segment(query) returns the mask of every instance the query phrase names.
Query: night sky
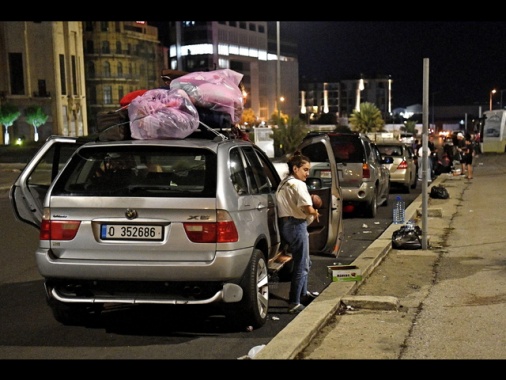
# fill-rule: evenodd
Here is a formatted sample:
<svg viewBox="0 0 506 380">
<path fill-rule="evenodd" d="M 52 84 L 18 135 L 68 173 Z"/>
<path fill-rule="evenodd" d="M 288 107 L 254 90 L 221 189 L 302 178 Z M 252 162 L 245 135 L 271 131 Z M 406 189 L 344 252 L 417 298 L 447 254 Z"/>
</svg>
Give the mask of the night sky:
<svg viewBox="0 0 506 380">
<path fill-rule="evenodd" d="M 491 90 L 495 88 L 497 92 L 493 98 L 494 106 L 499 107 L 502 89 L 503 105 L 506 105 L 506 20 L 458 21 L 443 21 L 447 15 L 441 15 L 441 21 L 425 21 L 419 20 L 401 21 L 391 20 L 379 21 L 373 20 L 343 21 L 280 21 L 280 37 L 297 41 L 300 79 L 319 82 L 336 82 L 340 80 L 364 78 L 389 75 L 393 81 L 393 108 L 402 108 L 415 104 L 423 104 L 424 59 L 428 58 L 429 103 L 438 106 L 468 105 L 481 104 L 488 108 Z M 419 7 L 419 4 L 412 4 L 407 7 Z M 474 10 L 478 17 L 482 12 Z"/>
<path fill-rule="evenodd" d="M 379 75 L 390 75 L 393 81 L 393 108 L 404 107 L 423 102 L 423 75 L 424 59 L 429 58 L 429 103 L 437 106 L 456 105 L 489 104 L 490 91 L 495 88 L 497 92 L 493 98 L 494 103 L 500 104 L 501 89 L 505 90 L 503 94 L 503 104 L 506 104 L 506 21 L 500 21 L 353 21 L 280 21 L 280 34 L 294 38 L 298 45 L 299 75 L 313 81 L 333 81 L 359 78 L 362 73 L 365 78 Z"/>
</svg>

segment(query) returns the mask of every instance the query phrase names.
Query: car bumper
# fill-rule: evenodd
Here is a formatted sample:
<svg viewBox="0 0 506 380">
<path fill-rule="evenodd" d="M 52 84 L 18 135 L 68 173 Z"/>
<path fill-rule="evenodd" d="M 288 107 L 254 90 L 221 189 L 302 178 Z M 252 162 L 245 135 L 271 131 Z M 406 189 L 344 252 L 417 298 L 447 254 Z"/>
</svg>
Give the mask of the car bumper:
<svg viewBox="0 0 506 380">
<path fill-rule="evenodd" d="M 245 271 L 252 255 L 252 248 L 229 251 L 218 251 L 212 261 L 200 262 L 193 261 L 189 262 L 151 261 L 147 262 L 139 261 L 131 261 L 60 259 L 51 255 L 50 250 L 39 248 L 36 252 L 36 261 L 40 274 L 46 278 L 60 278 L 80 280 L 144 281 L 233 281 L 241 278 Z"/>
<path fill-rule="evenodd" d="M 374 183 L 363 183 L 359 188 L 352 187 L 341 187 L 342 192 L 343 202 L 354 202 L 352 203 L 360 202 L 364 202 L 369 203 L 373 200 L 374 192 Z"/>
</svg>

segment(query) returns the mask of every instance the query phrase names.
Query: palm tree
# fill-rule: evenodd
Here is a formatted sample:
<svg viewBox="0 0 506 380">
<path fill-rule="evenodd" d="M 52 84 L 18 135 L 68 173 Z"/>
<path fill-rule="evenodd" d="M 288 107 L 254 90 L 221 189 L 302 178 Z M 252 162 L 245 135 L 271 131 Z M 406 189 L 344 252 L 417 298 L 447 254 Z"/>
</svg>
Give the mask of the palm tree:
<svg viewBox="0 0 506 380">
<path fill-rule="evenodd" d="M 289 117 L 285 115 L 280 118 L 279 126 L 273 128 L 272 136 L 274 141 L 274 145 L 277 149 L 279 154 L 277 156 L 289 153 L 293 153 L 298 145 L 302 142 L 303 138 L 307 135 L 308 129 L 303 120 L 298 117 Z"/>
<path fill-rule="evenodd" d="M 382 131 L 385 124 L 384 120 L 379 109 L 375 105 L 371 103 L 366 102 L 360 104 L 360 110 L 355 110 L 351 115 L 349 120 L 352 130 L 363 133 L 376 132 Z"/>
</svg>

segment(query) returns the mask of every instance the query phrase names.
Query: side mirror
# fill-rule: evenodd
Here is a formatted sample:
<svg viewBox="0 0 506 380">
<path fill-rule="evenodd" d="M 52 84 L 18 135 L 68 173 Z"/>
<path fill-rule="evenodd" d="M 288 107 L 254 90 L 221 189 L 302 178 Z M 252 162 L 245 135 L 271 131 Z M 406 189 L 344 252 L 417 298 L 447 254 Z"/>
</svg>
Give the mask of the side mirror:
<svg viewBox="0 0 506 380">
<path fill-rule="evenodd" d="M 323 188 L 322 187 L 322 181 L 320 178 L 314 177 L 309 177 L 306 179 L 306 183 L 309 190 L 314 190 Z"/>
</svg>

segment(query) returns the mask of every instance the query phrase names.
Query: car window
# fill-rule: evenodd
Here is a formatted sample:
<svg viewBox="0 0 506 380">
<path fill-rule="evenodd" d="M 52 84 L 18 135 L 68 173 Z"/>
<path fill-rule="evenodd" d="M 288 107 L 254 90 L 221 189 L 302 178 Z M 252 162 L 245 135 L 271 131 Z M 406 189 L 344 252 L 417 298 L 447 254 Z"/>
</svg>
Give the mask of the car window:
<svg viewBox="0 0 506 380">
<path fill-rule="evenodd" d="M 363 162 L 364 158 L 362 143 L 358 137 L 354 135 L 338 135 L 336 136 L 331 136 L 331 143 L 335 158 L 337 163 L 356 163 Z"/>
<path fill-rule="evenodd" d="M 373 156 L 373 160 L 377 162 L 377 163 L 381 163 L 382 159 L 381 154 L 377 146 L 375 145 L 370 145 L 371 153 L 372 158 Z"/>
<path fill-rule="evenodd" d="M 248 164 L 246 173 L 249 175 L 251 184 L 252 194 L 271 193 L 271 185 L 261 164 L 258 157 L 254 151 L 252 147 L 243 148 Z"/>
<path fill-rule="evenodd" d="M 396 156 L 398 157 L 403 155 L 402 152 L 402 147 L 398 145 L 388 145 L 378 144 L 377 146 L 382 155 L 387 156 Z"/>
<path fill-rule="evenodd" d="M 246 176 L 246 172 L 243 161 L 242 156 L 238 148 L 235 148 L 230 151 L 229 162 L 229 167 L 231 178 L 232 183 L 238 195 L 243 195 L 248 194 L 248 186 Z"/>
<path fill-rule="evenodd" d="M 214 197 L 216 193 L 216 175 L 217 171 L 216 156 L 213 152 L 205 149 L 191 148 L 154 148 L 150 146 L 141 146 L 135 147 L 129 146 L 86 147 L 78 151 L 73 157 L 54 186 L 53 195 L 114 196 L 136 196 L 157 197 L 161 196 L 180 197 Z"/>
</svg>

